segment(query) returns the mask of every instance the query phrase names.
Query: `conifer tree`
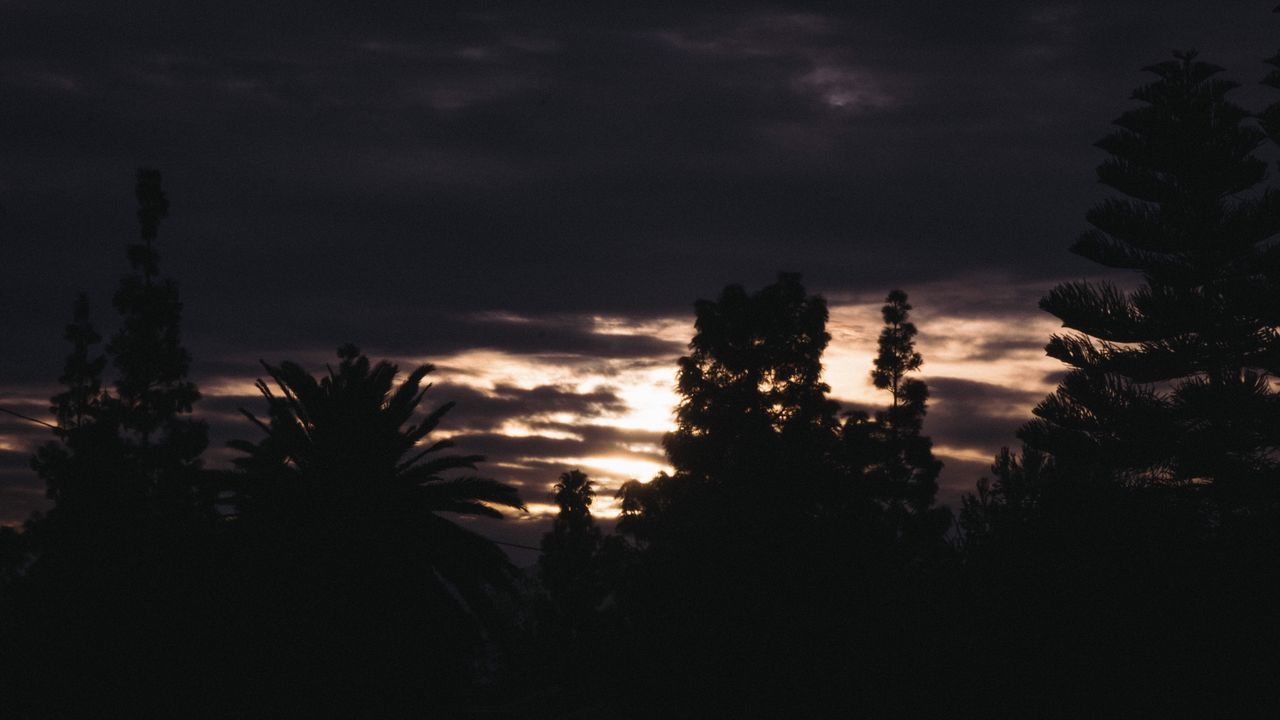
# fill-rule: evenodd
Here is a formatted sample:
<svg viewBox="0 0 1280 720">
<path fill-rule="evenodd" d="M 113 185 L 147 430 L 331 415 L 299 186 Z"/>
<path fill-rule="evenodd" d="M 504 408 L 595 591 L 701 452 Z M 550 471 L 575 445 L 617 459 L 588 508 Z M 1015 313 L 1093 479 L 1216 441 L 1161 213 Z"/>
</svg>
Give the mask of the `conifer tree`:
<svg viewBox="0 0 1280 720">
<path fill-rule="evenodd" d="M 47 495 L 55 504 L 51 512 L 35 523 L 36 533 L 44 542 L 64 548 L 88 549 L 121 539 L 122 528 L 137 519 L 137 514 L 145 504 L 128 481 L 116 416 L 110 411 L 109 396 L 102 388 L 102 375 L 107 359 L 93 350 L 102 340 L 91 323 L 88 298 L 82 292 L 75 301 L 72 322 L 66 326 L 65 337 L 72 346 L 59 380 L 66 389 L 51 399 L 51 412 L 57 419 L 56 440 L 39 447 L 31 465 L 45 482 Z"/>
<path fill-rule="evenodd" d="M 1006 539 L 1010 537 L 1016 540 L 1021 528 L 1032 521 L 1040 493 L 1052 472 L 1043 455 L 1031 449 L 1024 449 L 1020 457 L 1005 447 L 997 455 L 991 467 L 992 479 L 985 477 L 979 479 L 974 492 L 963 497 L 959 522 L 966 547 L 973 548 L 988 542 L 993 538 Z"/>
<path fill-rule="evenodd" d="M 159 222 L 167 215 L 169 204 L 161 188 L 160 172 L 145 168 L 138 171 L 136 191 L 141 242 L 128 246 L 128 255 L 133 272 L 123 278 L 113 300 L 123 324 L 106 348 L 116 370 L 115 394 L 112 402 L 136 475 L 150 498 L 169 511 L 191 506 L 196 499 L 192 492 L 200 465 L 199 457 L 207 445 L 207 425 L 188 417 L 200 395 L 194 383 L 187 378 L 191 358 L 181 343 L 180 326 L 182 306 L 174 280 L 158 278 L 160 257 L 154 246 Z"/>
<path fill-rule="evenodd" d="M 909 311 L 913 308 L 907 301 L 907 295 L 903 291 L 895 289 L 888 294 L 882 310 L 884 325 L 878 340 L 878 352 L 871 375 L 875 386 L 880 389 L 889 389 L 892 397 L 892 407 L 898 407 L 906 398 L 908 394 L 906 374 L 919 369 L 923 361 L 921 355 L 915 351 L 914 338 L 919 331 L 909 320 Z"/>
<path fill-rule="evenodd" d="M 35 555 L 24 619 L 29 625 L 27 645 L 31 693 L 54 699 L 50 714 L 80 717 L 105 707 L 155 708 L 158 694 L 172 692 L 175 698 L 194 676 L 187 653 L 190 640 L 201 633 L 209 614 L 195 611 L 191 602 L 207 577 L 205 521 L 211 519 L 212 503 L 194 492 L 200 483 L 199 456 L 206 444 L 205 426 L 188 418 L 198 393 L 186 377 L 189 359 L 179 339 L 180 304 L 175 283 L 160 278 L 153 240 L 166 207 L 158 172 L 142 170 L 137 177 L 142 241 L 127 248 L 134 272 L 124 278 L 114 299 L 123 324 L 100 356 L 95 350 L 101 338 L 90 323 L 87 300 L 79 297 L 66 336 L 72 347 L 61 381 L 66 389 L 51 399 L 58 423 L 53 441 L 40 448 L 32 461 L 55 504 L 48 514 L 30 524 Z M 115 370 L 114 388 L 103 378 L 109 361 Z M 132 681 L 141 677 L 152 679 L 144 686 Z"/>
<path fill-rule="evenodd" d="M 864 414 L 852 412 L 845 424 L 845 446 L 850 465 L 858 467 L 870 494 L 894 509 L 907 510 L 919 514 L 932 505 L 938 488 L 937 478 L 943 463 L 933 458 L 933 441 L 922 434 L 930 390 L 923 380 L 907 377 L 925 362 L 915 348 L 916 325 L 910 322 L 910 305 L 904 291 L 894 290 L 887 295 L 881 310 L 884 320 L 871 382 L 890 393 L 891 400 L 887 410 L 880 411 L 873 422 Z"/>
<path fill-rule="evenodd" d="M 1092 227 L 1077 240 L 1071 251 L 1110 269 L 1137 271 L 1140 282 L 1129 292 L 1109 283 L 1070 282 L 1055 287 L 1040 305 L 1075 332 L 1052 336 L 1046 352 L 1072 367 L 1057 390 L 1035 409 L 1036 418 L 1019 432 L 1029 447 L 1052 454 L 1061 477 L 1209 486 L 1219 497 L 1245 498 L 1275 491 L 1276 452 L 1280 435 L 1279 403 L 1270 384 L 1280 350 L 1275 251 L 1270 241 L 1280 229 L 1280 194 L 1256 191 L 1267 170 L 1254 154 L 1265 134 L 1245 122 L 1250 115 L 1225 97 L 1237 84 L 1216 77 L 1221 70 L 1186 52 L 1146 69 L 1158 78 L 1132 95 L 1143 104 L 1116 119 L 1117 130 L 1097 144 L 1112 156 L 1098 168 L 1099 181 L 1122 194 L 1095 206 L 1086 216 Z"/>
<path fill-rule="evenodd" d="M 110 552 L 113 547 L 127 553 L 161 522 L 183 524 L 202 508 L 197 501 L 199 458 L 207 442 L 205 424 L 187 417 L 200 394 L 186 376 L 190 359 L 181 345 L 179 330 L 181 307 L 173 280 L 158 280 L 158 257 L 153 246 L 159 222 L 169 207 L 160 187 L 160 173 L 145 169 L 138 172 L 137 192 L 142 242 L 129 245 L 127 253 L 134 272 L 122 279 L 114 300 L 123 324 L 101 355 L 94 352 L 102 338 L 90 322 L 88 298 L 82 294 L 76 300 L 73 320 L 64 334 L 72 346 L 60 381 L 66 389 L 53 397 L 51 409 L 57 420 L 56 439 L 40 448 L 32 461 L 55 505 L 46 518 L 36 524 L 36 535 L 69 555 Z M 117 372 L 113 393 L 103 380 L 109 359 Z"/>
<path fill-rule="evenodd" d="M 59 427 L 65 430 L 79 427 L 102 416 L 102 373 L 106 364 L 105 356 L 94 355 L 94 346 L 100 343 L 102 338 L 93 327 L 90 317 L 89 301 L 86 294 L 82 293 L 77 296 L 74 306 L 72 323 L 66 327 L 65 338 L 73 346 L 64 366 L 64 374 L 58 379 L 67 389 L 53 397 L 51 410 L 57 419 Z"/>
</svg>

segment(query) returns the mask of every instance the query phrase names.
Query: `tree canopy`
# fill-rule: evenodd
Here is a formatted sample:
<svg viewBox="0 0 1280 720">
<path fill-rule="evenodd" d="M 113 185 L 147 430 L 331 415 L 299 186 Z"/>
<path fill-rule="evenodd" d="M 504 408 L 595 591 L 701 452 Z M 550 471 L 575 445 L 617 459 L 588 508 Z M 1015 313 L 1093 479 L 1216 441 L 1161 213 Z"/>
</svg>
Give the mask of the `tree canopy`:
<svg viewBox="0 0 1280 720">
<path fill-rule="evenodd" d="M 1096 205 L 1086 216 L 1092 227 L 1075 242 L 1071 251 L 1110 269 L 1137 271 L 1140 280 L 1133 291 L 1108 283 L 1071 282 L 1057 286 L 1040 303 L 1074 332 L 1052 336 L 1047 353 L 1072 367 L 1056 392 L 1035 408 L 1036 417 L 1019 434 L 1030 447 L 1052 454 L 1064 474 L 1141 483 L 1205 483 L 1221 496 L 1241 498 L 1274 492 L 1280 405 L 1268 380 L 1276 368 L 1280 319 L 1274 237 L 1280 229 L 1280 193 L 1257 189 L 1266 174 L 1265 163 L 1254 155 L 1265 135 L 1248 121 L 1249 113 L 1226 98 L 1236 84 L 1218 77 L 1221 68 L 1197 60 L 1194 53 L 1176 53 L 1175 59 L 1146 68 L 1158 78 L 1133 93 L 1142 104 L 1116 119 L 1117 130 L 1097 144 L 1112 156 L 1098 168 L 1099 181 L 1122 194 Z"/>
</svg>

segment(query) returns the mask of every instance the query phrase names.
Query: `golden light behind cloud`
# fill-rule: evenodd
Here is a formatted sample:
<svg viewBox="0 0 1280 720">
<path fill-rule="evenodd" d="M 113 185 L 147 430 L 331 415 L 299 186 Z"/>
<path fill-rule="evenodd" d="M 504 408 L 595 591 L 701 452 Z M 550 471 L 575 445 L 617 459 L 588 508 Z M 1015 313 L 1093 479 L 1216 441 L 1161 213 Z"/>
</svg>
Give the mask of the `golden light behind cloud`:
<svg viewBox="0 0 1280 720">
<path fill-rule="evenodd" d="M 588 452 L 540 457 L 512 455 L 495 456 L 483 466 L 488 474 L 523 486 L 532 516 L 556 512 L 548 498 L 559 471 L 580 468 L 599 483 L 599 495 L 592 514 L 604 518 L 618 514 L 612 493 L 629 478 L 647 482 L 660 472 L 671 472 L 657 437 L 675 428 L 677 360 L 695 331 L 689 315 L 635 319 L 609 315 L 589 315 L 572 321 L 597 336 L 656 339 L 670 343 L 670 355 L 611 357 L 570 353 L 522 353 L 483 348 L 439 356 L 390 358 L 403 369 L 430 362 L 437 368 L 426 381 L 473 390 L 482 396 L 516 404 L 509 417 L 479 418 L 493 426 L 450 426 L 449 417 L 432 436 L 434 440 L 483 432 L 514 439 L 577 442 Z M 1036 399 L 1053 390 L 1052 376 L 1062 365 L 1044 355 L 1042 346 L 1058 325 L 1050 316 L 1031 313 L 987 316 L 955 310 L 955 288 L 925 288 L 911 293 L 912 319 L 921 330 L 916 343 L 925 360 L 920 377 L 969 381 L 1011 391 L 979 403 L 986 418 L 1008 417 L 1010 429 L 1028 417 Z M 829 302 L 831 342 L 824 356 L 824 377 L 836 399 L 870 408 L 883 407 L 888 397 L 871 384 L 870 373 L 882 324 L 879 299 L 837 297 Z M 256 375 L 247 377 L 217 376 L 200 381 L 205 398 L 248 398 L 246 407 L 257 408 Z M 521 409 L 521 394 L 549 387 L 570 397 L 597 394 L 610 400 L 604 403 Z M 935 435 L 936 453 L 944 459 L 988 463 L 995 448 L 969 446 Z M 240 421 L 239 414 L 207 408 L 201 416 L 229 425 Z M 493 322 L 536 324 L 536 319 L 499 312 L 485 318 Z M 0 435 L 0 451 L 30 452 L 26 442 Z M 221 447 L 211 447 L 210 460 L 219 465 L 234 454 Z M 930 402 L 934 413 L 947 402 L 945 395 Z M 312 365 L 326 361 L 318 355 L 298 359 Z M 427 393 L 437 403 L 452 399 L 438 392 Z M 600 440 L 600 430 L 621 431 Z M 627 432 L 642 434 L 644 439 L 627 439 Z"/>
</svg>

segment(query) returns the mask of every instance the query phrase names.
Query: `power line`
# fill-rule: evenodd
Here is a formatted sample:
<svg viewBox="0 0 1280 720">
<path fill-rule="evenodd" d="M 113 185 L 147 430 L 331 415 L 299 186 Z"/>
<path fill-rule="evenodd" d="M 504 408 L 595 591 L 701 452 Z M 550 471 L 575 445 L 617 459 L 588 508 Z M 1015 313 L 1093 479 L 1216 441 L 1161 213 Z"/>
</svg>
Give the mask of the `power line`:
<svg viewBox="0 0 1280 720">
<path fill-rule="evenodd" d="M 36 423 L 51 429 L 58 430 L 58 426 L 52 424 L 23 414 L 4 407 L 0 405 L 0 411 L 30 422 Z"/>
<path fill-rule="evenodd" d="M 519 544 L 493 540 L 489 540 L 495 544 L 529 550 L 541 552 L 541 548 Z"/>
</svg>

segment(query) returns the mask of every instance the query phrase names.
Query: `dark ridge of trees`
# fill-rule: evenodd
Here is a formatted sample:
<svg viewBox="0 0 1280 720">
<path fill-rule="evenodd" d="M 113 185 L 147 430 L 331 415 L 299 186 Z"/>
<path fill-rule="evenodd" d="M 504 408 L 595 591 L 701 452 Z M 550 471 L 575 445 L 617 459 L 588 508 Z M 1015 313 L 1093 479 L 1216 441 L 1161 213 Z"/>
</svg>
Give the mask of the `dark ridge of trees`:
<svg viewBox="0 0 1280 720">
<path fill-rule="evenodd" d="M 1158 80 L 1133 92 L 1143 104 L 1116 119 L 1118 129 L 1097 144 L 1112 156 L 1098 168 L 1099 180 L 1124 196 L 1103 201 L 1086 215 L 1092 228 L 1075 241 L 1072 251 L 1105 267 L 1137 271 L 1142 281 L 1133 292 L 1107 283 L 1068 282 L 1053 289 L 1040 303 L 1074 333 L 1052 336 L 1046 351 L 1072 368 L 1056 392 L 1041 403 L 1019 435 L 1030 447 L 1051 454 L 1062 471 L 1074 477 L 1134 484 L 1199 485 L 1228 506 L 1275 500 L 1280 489 L 1276 452 L 1280 445 L 1280 404 L 1267 379 L 1277 370 L 1280 281 L 1273 238 L 1280 229 L 1280 194 L 1270 189 L 1257 192 L 1266 174 L 1266 164 L 1254 155 L 1266 135 L 1248 121 L 1250 113 L 1226 99 L 1236 83 L 1218 78 L 1221 68 L 1197 60 L 1193 51 L 1147 68 Z"/>
<path fill-rule="evenodd" d="M 202 470 L 206 425 L 189 417 L 200 392 L 187 377 L 190 358 L 180 342 L 181 307 L 175 282 L 161 276 L 155 241 L 168 204 L 155 171 L 141 170 L 137 187 L 142 240 L 126 249 L 132 268 L 114 297 L 122 326 L 102 351 L 86 298 L 80 295 L 65 334 L 71 348 L 51 410 L 57 419 L 53 440 L 32 459 L 55 505 L 45 516 L 32 518 L 23 534 L 0 533 L 0 713 L 8 717 L 90 717 L 106 709 L 133 717 L 339 715 L 405 716 L 459 703 L 511 639 L 522 580 L 496 545 L 437 513 L 501 517 L 500 508 L 524 509 L 514 488 L 470 473 L 481 456 L 444 454 L 453 441 L 424 442 L 453 404 L 418 414 L 429 366 L 418 367 L 397 386 L 395 365 L 371 362 L 351 345 L 341 349 L 339 368 L 318 381 L 294 364 L 264 365 L 280 394 L 260 382 L 268 407 L 265 421 L 245 413 L 266 435 L 261 441 L 233 443 L 245 453 L 234 472 Z"/>
<path fill-rule="evenodd" d="M 553 488 L 558 509 L 535 574 L 519 572 L 494 544 L 443 514 L 497 518 L 524 507 L 514 487 L 477 475 L 478 455 L 450 454 L 452 440 L 431 441 L 453 404 L 422 410 L 430 364 L 406 374 L 347 345 L 318 378 L 295 363 L 263 364 L 263 415 L 242 411 L 259 438 L 231 442 L 242 454 L 231 472 L 202 469 L 205 426 L 189 417 L 200 394 L 188 377 L 176 285 L 161 276 L 155 242 L 168 206 L 157 172 L 138 173 L 140 241 L 127 249 L 132 268 L 115 297 L 123 326 L 104 347 L 82 296 L 64 333 L 71 348 L 52 407 L 58 427 L 33 461 L 56 505 L 21 534 L 0 528 L 0 715 L 19 718 L 130 717 L 910 717 L 946 714 L 990 716 L 1272 716 L 1280 706 L 1280 506 L 1277 497 L 1278 199 L 1255 152 L 1267 136 L 1280 140 L 1280 102 L 1254 118 L 1224 98 L 1234 86 L 1189 52 L 1149 69 L 1158 76 L 1100 145 L 1112 155 L 1098 175 L 1124 196 L 1099 204 L 1072 250 L 1109 268 L 1139 271 L 1136 290 L 1082 282 L 1058 286 L 1041 303 L 1075 333 L 1052 338 L 1047 351 L 1073 368 L 1022 431 L 1022 451 L 1003 450 L 963 506 L 949 539 L 950 513 L 934 506 L 939 466 L 925 429 L 928 394 L 906 292 L 888 293 L 872 380 L 888 394 L 884 409 L 842 415 L 821 378 L 828 306 L 789 272 L 755 293 L 734 284 L 696 306 L 696 332 L 679 364 L 677 426 L 663 441 L 674 472 L 620 488 L 617 533 L 605 534 L 591 515 L 596 490 L 584 472 L 565 471 Z M 1264 81 L 1280 89 L 1280 69 Z"/>
</svg>

